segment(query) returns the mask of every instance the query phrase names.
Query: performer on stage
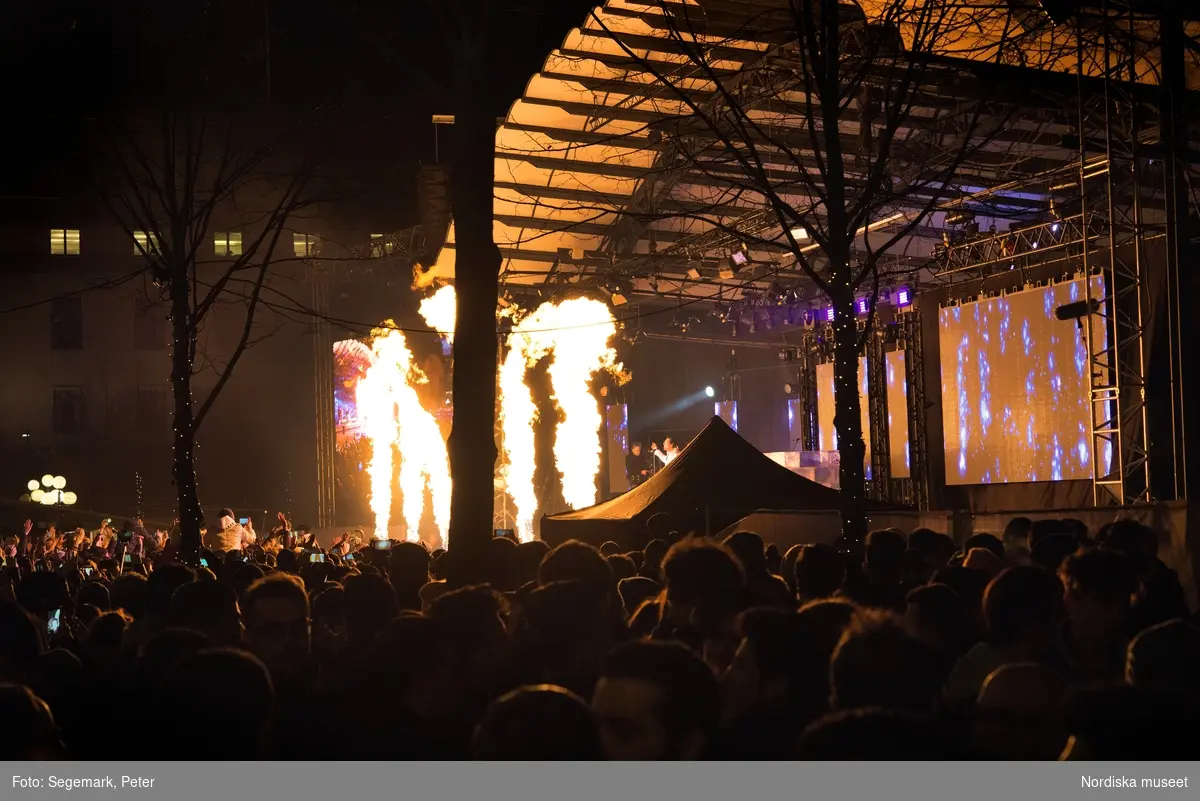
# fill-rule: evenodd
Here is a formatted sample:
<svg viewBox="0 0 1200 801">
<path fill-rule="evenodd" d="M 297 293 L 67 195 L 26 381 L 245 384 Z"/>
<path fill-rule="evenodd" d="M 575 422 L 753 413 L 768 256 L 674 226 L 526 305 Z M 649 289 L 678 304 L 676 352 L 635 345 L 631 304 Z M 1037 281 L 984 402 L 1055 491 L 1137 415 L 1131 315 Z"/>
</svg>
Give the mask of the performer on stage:
<svg viewBox="0 0 1200 801">
<path fill-rule="evenodd" d="M 651 448 L 656 458 L 665 466 L 675 459 L 679 453 L 679 449 L 672 439 L 669 437 L 664 439 L 663 450 L 659 450 L 657 443 L 651 443 Z"/>
<path fill-rule="evenodd" d="M 626 469 L 628 482 L 631 489 L 638 486 L 650 477 L 651 471 L 651 464 L 647 455 L 642 452 L 642 442 L 633 441 L 630 446 L 630 451 L 626 456 Z"/>
</svg>

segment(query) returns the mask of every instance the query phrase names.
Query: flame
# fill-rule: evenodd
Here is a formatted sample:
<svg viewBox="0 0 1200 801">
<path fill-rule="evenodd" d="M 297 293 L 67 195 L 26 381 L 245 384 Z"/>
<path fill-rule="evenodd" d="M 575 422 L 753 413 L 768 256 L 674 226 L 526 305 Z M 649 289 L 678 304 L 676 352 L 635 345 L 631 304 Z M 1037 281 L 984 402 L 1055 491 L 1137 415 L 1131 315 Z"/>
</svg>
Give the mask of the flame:
<svg viewBox="0 0 1200 801">
<path fill-rule="evenodd" d="M 443 547 L 447 547 L 451 486 L 446 445 L 435 417 L 422 406 L 416 387 L 428 380 L 416 364 L 402 332 L 387 328 L 375 330 L 372 348 L 377 362 L 359 384 L 358 397 L 360 412 L 370 421 L 364 423 L 363 431 L 372 441 L 372 458 L 368 466 L 371 489 L 371 508 L 376 517 L 376 538 L 386 538 L 391 503 L 392 445 L 396 445 L 400 456 L 399 483 L 403 497 L 402 515 L 409 541 L 418 541 L 426 487 L 430 490 L 434 522 L 442 539 Z"/>
<path fill-rule="evenodd" d="M 554 444 L 555 464 L 561 478 L 564 499 L 573 509 L 596 502 L 596 478 L 600 469 L 601 447 L 599 433 L 603 418 L 590 391 L 591 378 L 600 370 L 620 371 L 615 351 L 608 344 L 617 329 L 607 304 L 587 298 L 576 298 L 557 303 L 545 303 L 515 325 L 509 339 L 510 349 L 500 370 L 501 420 L 508 466 L 507 487 L 514 504 L 517 532 L 522 541 L 531 540 L 537 503 L 533 480 L 536 469 L 534 431 L 538 413 L 524 373 L 548 354 L 555 356 L 548 369 L 555 403 L 561 413 Z"/>
<path fill-rule="evenodd" d="M 393 447 L 398 435 L 398 427 L 391 387 L 395 384 L 394 366 L 376 360 L 358 382 L 356 390 L 356 402 L 361 433 L 371 444 L 371 456 L 367 464 L 369 483 L 369 506 L 375 518 L 375 539 L 388 540 L 392 499 Z"/>
<path fill-rule="evenodd" d="M 443 286 L 432 295 L 422 300 L 419 309 L 420 314 L 428 326 L 436 331 L 449 342 L 453 343 L 454 333 L 456 325 L 456 296 L 454 286 L 448 284 Z"/>
</svg>

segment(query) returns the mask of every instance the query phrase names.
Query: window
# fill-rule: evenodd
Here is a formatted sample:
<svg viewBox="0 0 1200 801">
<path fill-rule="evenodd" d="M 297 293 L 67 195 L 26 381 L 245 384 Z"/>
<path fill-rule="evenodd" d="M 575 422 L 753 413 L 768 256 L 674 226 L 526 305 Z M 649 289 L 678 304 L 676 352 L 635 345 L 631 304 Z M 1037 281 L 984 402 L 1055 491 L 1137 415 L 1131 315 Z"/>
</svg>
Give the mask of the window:
<svg viewBox="0 0 1200 801">
<path fill-rule="evenodd" d="M 140 385 L 137 392 L 137 428 L 139 432 L 163 434 L 170 429 L 171 399 L 170 387 L 166 385 Z"/>
<path fill-rule="evenodd" d="M 239 232 L 219 232 L 214 235 L 215 251 L 217 256 L 238 256 L 242 255 L 242 234 Z"/>
<path fill-rule="evenodd" d="M 77 434 L 82 432 L 84 428 L 84 410 L 83 387 L 77 386 L 59 386 L 53 388 L 52 426 L 54 434 Z"/>
<path fill-rule="evenodd" d="M 381 233 L 372 233 L 370 236 L 372 257 L 378 258 L 386 254 L 391 254 L 394 249 L 394 241 L 386 237 Z"/>
<path fill-rule="evenodd" d="M 55 255 L 79 255 L 81 238 L 79 229 L 50 229 L 50 254 Z"/>
<path fill-rule="evenodd" d="M 136 231 L 132 233 L 135 241 L 134 248 L 134 255 L 153 254 L 159 252 L 159 241 L 156 232 Z"/>
<path fill-rule="evenodd" d="M 69 350 L 82 350 L 84 337 L 83 322 L 82 299 L 78 296 L 69 296 L 54 299 L 51 304 L 51 349 L 60 351 Z"/>
<path fill-rule="evenodd" d="M 293 234 L 294 252 L 297 257 L 313 257 L 317 255 L 318 251 L 319 240 L 317 236 L 311 234 L 295 233 Z"/>
<path fill-rule="evenodd" d="M 144 297 L 136 298 L 134 327 L 135 349 L 140 351 L 161 350 L 166 348 L 168 343 L 168 330 L 165 309 Z"/>
</svg>

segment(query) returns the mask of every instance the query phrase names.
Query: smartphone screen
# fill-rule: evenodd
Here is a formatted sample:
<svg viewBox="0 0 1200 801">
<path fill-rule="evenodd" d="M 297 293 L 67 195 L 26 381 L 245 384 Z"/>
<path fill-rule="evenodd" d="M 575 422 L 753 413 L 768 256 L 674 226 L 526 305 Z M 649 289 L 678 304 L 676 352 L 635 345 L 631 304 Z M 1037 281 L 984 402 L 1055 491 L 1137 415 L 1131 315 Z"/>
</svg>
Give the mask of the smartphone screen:
<svg viewBox="0 0 1200 801">
<path fill-rule="evenodd" d="M 352 553 L 347 553 L 344 558 L 348 561 L 354 561 L 356 556 Z"/>
<path fill-rule="evenodd" d="M 201 566 L 206 568 L 209 566 L 208 561 L 206 558 L 201 558 L 200 561 Z"/>
<path fill-rule="evenodd" d="M 325 554 L 321 553 L 314 553 L 310 555 L 310 563 L 324 563 L 326 560 Z"/>
<path fill-rule="evenodd" d="M 83 573 L 86 578 L 92 578 L 94 570 L 90 567 L 83 567 Z"/>
<path fill-rule="evenodd" d="M 50 612 L 47 622 L 47 633 L 50 637 L 56 634 L 60 627 L 61 623 L 61 608 Z"/>
<path fill-rule="evenodd" d="M 391 549 L 391 544 L 390 540 L 378 540 L 378 539 L 374 541 L 374 546 L 375 550 L 380 551 L 386 551 Z"/>
<path fill-rule="evenodd" d="M 239 518 L 239 524 L 244 526 L 245 525 L 249 522 L 249 518 Z"/>
<path fill-rule="evenodd" d="M 132 564 L 132 554 L 126 553 L 123 557 L 123 564 Z"/>
</svg>

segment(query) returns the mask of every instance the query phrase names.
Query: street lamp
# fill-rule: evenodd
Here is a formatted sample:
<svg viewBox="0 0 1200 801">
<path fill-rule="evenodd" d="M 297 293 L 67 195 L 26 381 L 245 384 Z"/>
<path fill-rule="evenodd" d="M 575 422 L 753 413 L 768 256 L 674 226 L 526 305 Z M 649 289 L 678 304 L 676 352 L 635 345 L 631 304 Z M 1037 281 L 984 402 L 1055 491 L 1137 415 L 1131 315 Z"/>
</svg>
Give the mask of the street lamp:
<svg viewBox="0 0 1200 801">
<path fill-rule="evenodd" d="M 28 493 L 21 496 L 20 501 L 50 506 L 56 506 L 60 505 L 71 506 L 75 505 L 78 499 L 76 493 L 64 490 L 68 482 L 65 477 L 47 474 L 42 477 L 40 482 L 34 478 L 27 483 Z"/>
</svg>

